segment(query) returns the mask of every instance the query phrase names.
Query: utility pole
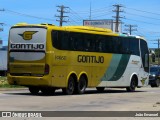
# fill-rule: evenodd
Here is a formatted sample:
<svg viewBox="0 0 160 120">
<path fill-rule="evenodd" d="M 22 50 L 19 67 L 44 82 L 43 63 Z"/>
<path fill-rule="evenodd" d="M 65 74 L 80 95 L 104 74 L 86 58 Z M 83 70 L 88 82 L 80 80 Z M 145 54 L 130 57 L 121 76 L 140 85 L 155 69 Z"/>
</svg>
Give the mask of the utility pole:
<svg viewBox="0 0 160 120">
<path fill-rule="evenodd" d="M 160 64 L 159 58 L 160 60 L 159 56 L 160 58 L 160 53 L 159 49 L 160 39 L 158 39 L 158 67 Z"/>
<path fill-rule="evenodd" d="M 91 7 L 91 1 L 90 3 L 90 11 L 89 20 L 91 20 L 91 16 L 92 8 L 91 9 L 92 5 Z"/>
<path fill-rule="evenodd" d="M 0 28 L 0 32 L 3 31 L 3 28 Z M 1 26 L 5 25 L 3 24 L 5 23 L 0 23 Z M 0 9 L 0 11 L 4 11 L 4 9 Z"/>
<path fill-rule="evenodd" d="M 132 34 L 132 31 L 136 31 L 138 30 L 133 28 L 138 26 L 137 25 L 133 25 L 129 24 L 124 26 L 129 28 L 124 30 L 127 31 L 129 31 L 130 35 Z"/>
<path fill-rule="evenodd" d="M 55 16 L 59 18 L 59 20 L 55 20 L 60 22 L 59 26 L 62 26 L 63 22 L 69 22 L 63 19 L 66 17 L 67 17 L 69 16 L 64 16 L 64 13 L 69 13 L 65 11 L 66 8 L 70 8 L 68 7 L 66 7 L 62 5 L 61 6 L 57 6 L 59 9 L 56 11 L 60 13 L 60 15 L 59 16 Z"/>
<path fill-rule="evenodd" d="M 3 28 L 0 28 L 0 32 L 3 31 Z M 5 25 L 3 24 L 5 23 L 0 23 L 1 26 Z"/>
<path fill-rule="evenodd" d="M 0 48 L 2 48 L 2 41 L 0 37 Z M 4 31 L 2 30 L 4 29 L 0 27 L 0 32 Z M 0 23 L 0 24 L 2 27 L 4 23 Z"/>
<path fill-rule="evenodd" d="M 115 18 L 115 23 L 114 21 L 115 25 L 115 32 L 119 32 L 118 26 L 119 28 L 119 23 L 121 23 L 120 20 L 120 18 L 124 18 L 120 16 L 120 12 L 124 12 L 123 11 L 119 9 L 124 6 L 117 4 L 112 6 L 116 7 L 116 9 L 112 11 L 115 12 L 116 12 L 116 16 L 112 16 Z"/>
<path fill-rule="evenodd" d="M 158 48 L 156 54 L 156 55 L 158 58 L 158 67 L 160 64 L 160 39 L 156 40 L 153 41 L 155 41 L 159 42 L 158 43 Z M 157 44 L 157 43 L 153 43 L 153 44 Z"/>
</svg>

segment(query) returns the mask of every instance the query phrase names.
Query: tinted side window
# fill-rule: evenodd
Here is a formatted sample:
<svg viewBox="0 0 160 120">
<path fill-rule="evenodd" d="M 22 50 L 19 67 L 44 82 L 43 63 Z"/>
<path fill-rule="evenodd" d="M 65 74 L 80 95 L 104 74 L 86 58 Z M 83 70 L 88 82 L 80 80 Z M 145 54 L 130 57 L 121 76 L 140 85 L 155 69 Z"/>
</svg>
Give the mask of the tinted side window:
<svg viewBox="0 0 160 120">
<path fill-rule="evenodd" d="M 114 44 L 112 38 L 114 37 L 106 36 L 105 39 L 106 51 L 104 52 L 112 53 L 113 51 Z"/>
<path fill-rule="evenodd" d="M 138 55 L 140 55 L 139 48 L 139 40 L 135 38 L 130 38 L 130 46 L 131 54 L 136 55 L 140 56 Z"/>
<path fill-rule="evenodd" d="M 95 44 L 95 40 L 94 36 L 96 35 L 88 34 L 84 34 L 84 51 L 86 51 L 90 52 L 95 51 L 95 45 L 94 42 Z"/>
<path fill-rule="evenodd" d="M 118 45 L 116 42 L 115 44 L 117 45 L 118 51 L 120 54 L 127 54 L 138 55 L 138 57 L 140 53 L 139 50 L 139 40 L 135 38 L 124 37 L 120 37 L 118 38 L 119 40 Z"/>
<path fill-rule="evenodd" d="M 63 50 L 69 50 L 70 49 L 69 38 L 69 32 L 63 32 L 59 31 L 58 34 L 59 32 L 59 36 L 60 40 L 59 38 L 60 42 L 59 40 L 60 44 L 60 49 Z"/>
<path fill-rule="evenodd" d="M 63 50 L 61 49 L 65 50 L 69 50 L 70 49 L 69 38 L 69 32 L 57 31 L 52 31 L 52 44 L 55 48 L 59 49 Z"/>
<path fill-rule="evenodd" d="M 122 44 L 123 48 L 122 49 L 122 53 L 125 54 L 131 54 L 130 45 L 130 39 L 126 37 L 123 37 Z"/>
<path fill-rule="evenodd" d="M 118 45 L 117 47 L 118 49 L 117 53 L 122 54 L 128 54 L 128 50 L 126 49 L 129 49 L 129 40 L 125 37 L 118 37 L 118 44 L 116 43 L 114 43 Z"/>
<path fill-rule="evenodd" d="M 60 48 L 60 44 L 59 40 L 58 31 L 52 31 L 52 35 L 51 33 L 52 37 L 52 44 L 55 48 L 59 49 Z"/>
<path fill-rule="evenodd" d="M 113 44 L 112 48 L 112 52 L 115 53 L 120 53 L 119 50 L 120 50 L 119 41 L 118 37 L 112 37 L 112 44 Z"/>
<path fill-rule="evenodd" d="M 91 34 L 85 33 L 72 32 L 62 31 L 52 31 L 52 43 L 55 48 L 63 50 L 83 51 L 92 52 L 98 52 L 109 53 L 126 54 L 140 55 L 139 48 L 139 40 L 135 38 L 121 37 L 114 36 L 98 35 Z"/>
<path fill-rule="evenodd" d="M 97 37 L 95 41 L 95 51 L 100 52 L 104 52 L 103 49 L 104 44 L 103 46 L 104 36 L 98 35 L 97 36 Z"/>
<path fill-rule="evenodd" d="M 83 44 L 83 40 L 84 40 L 83 34 L 72 32 L 71 31 L 68 43 L 70 44 L 70 49 L 67 50 L 83 51 L 84 50 L 83 46 L 84 48 Z"/>
</svg>

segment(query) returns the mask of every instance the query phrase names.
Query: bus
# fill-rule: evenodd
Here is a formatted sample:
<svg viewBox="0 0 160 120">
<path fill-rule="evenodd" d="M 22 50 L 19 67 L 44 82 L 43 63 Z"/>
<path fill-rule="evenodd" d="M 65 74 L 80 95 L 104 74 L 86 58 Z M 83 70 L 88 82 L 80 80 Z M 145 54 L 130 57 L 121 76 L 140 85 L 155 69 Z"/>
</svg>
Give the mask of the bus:
<svg viewBox="0 0 160 120">
<path fill-rule="evenodd" d="M 87 88 L 96 88 L 98 92 L 103 92 L 105 88 L 126 88 L 127 91 L 133 92 L 138 87 L 148 85 L 149 67 L 149 52 L 146 41 L 143 37 L 137 36 L 133 36 L 122 34 L 115 33 L 108 29 L 98 28 L 86 26 L 65 26 L 61 27 L 50 24 L 34 24 L 20 23 L 11 27 L 9 34 L 8 55 L 8 80 L 9 84 L 14 85 L 19 85 L 28 87 L 31 94 L 37 94 L 40 92 L 44 94 L 53 94 L 58 89 L 62 89 L 63 93 L 68 95 L 77 94 L 83 94 Z"/>
</svg>

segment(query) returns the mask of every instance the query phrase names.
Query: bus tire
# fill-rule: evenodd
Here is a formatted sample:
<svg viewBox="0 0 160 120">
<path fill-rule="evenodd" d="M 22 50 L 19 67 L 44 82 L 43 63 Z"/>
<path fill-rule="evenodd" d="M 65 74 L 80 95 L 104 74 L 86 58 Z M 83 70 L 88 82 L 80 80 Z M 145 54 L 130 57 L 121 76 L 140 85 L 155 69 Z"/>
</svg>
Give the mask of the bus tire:
<svg viewBox="0 0 160 120">
<path fill-rule="evenodd" d="M 156 87 L 155 84 L 151 84 L 151 87 Z"/>
<path fill-rule="evenodd" d="M 135 77 L 132 77 L 131 81 L 130 86 L 126 88 L 127 92 L 134 92 L 137 86 L 136 79 Z"/>
<path fill-rule="evenodd" d="M 105 87 L 96 87 L 97 91 L 101 93 L 104 92 Z"/>
<path fill-rule="evenodd" d="M 160 85 L 160 80 L 158 79 L 156 79 L 155 83 L 153 83 L 152 82 L 151 87 L 159 87 Z"/>
<path fill-rule="evenodd" d="M 39 88 L 37 87 L 29 87 L 29 90 L 31 94 L 36 95 L 39 93 Z"/>
<path fill-rule="evenodd" d="M 75 87 L 75 82 L 73 77 L 71 76 L 70 75 L 68 82 L 68 84 L 66 88 L 62 88 L 62 92 L 67 95 L 72 95 L 74 93 Z"/>
<path fill-rule="evenodd" d="M 45 87 L 41 88 L 41 90 L 42 94 L 47 95 L 53 95 L 55 92 L 55 88 L 51 87 Z"/>
<path fill-rule="evenodd" d="M 87 81 L 85 77 L 83 76 L 81 76 L 77 86 L 75 89 L 76 93 L 81 94 L 83 94 L 84 93 L 87 86 Z"/>
</svg>

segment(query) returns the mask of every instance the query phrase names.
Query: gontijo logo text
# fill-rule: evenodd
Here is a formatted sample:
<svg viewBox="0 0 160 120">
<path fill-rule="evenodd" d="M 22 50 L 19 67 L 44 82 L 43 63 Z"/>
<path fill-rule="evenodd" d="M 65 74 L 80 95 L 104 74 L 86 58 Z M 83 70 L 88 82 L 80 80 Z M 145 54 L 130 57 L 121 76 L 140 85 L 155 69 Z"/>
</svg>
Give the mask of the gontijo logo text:
<svg viewBox="0 0 160 120">
<path fill-rule="evenodd" d="M 14 43 L 16 44 L 12 43 L 10 45 L 10 49 L 26 50 L 44 50 L 45 49 L 45 45 L 40 43 L 34 43 L 28 42 L 30 43 L 26 43 L 20 42 L 22 43 Z M 17 34 L 19 35 L 25 40 L 31 40 L 33 36 L 36 32 L 39 32 L 37 31 L 26 31 L 21 34 Z"/>
<path fill-rule="evenodd" d="M 19 35 L 25 40 L 31 40 L 33 35 L 37 32 L 39 31 L 26 31 L 24 32 L 22 33 L 24 34 L 17 34 Z"/>
<path fill-rule="evenodd" d="M 10 44 L 10 48 L 12 49 L 25 50 L 44 50 L 45 49 L 45 45 L 43 44 Z"/>
</svg>

